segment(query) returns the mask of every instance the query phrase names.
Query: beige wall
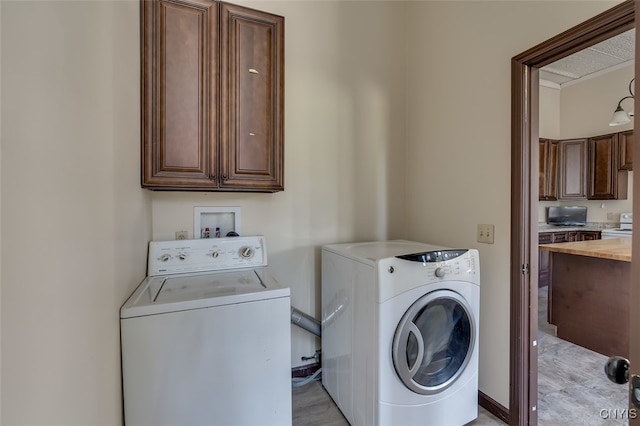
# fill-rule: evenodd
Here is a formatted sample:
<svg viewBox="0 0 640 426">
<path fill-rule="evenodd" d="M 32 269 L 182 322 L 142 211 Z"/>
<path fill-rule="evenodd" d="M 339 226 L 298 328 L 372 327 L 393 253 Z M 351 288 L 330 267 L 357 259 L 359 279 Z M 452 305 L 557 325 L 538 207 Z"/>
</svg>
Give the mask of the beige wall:
<svg viewBox="0 0 640 426">
<path fill-rule="evenodd" d="M 402 32 L 403 6 L 390 2 L 258 2 L 242 1 L 238 3 L 284 15 L 286 31 L 285 54 L 286 101 L 285 110 L 285 192 L 273 194 L 214 194 L 153 193 L 153 238 L 160 240 L 174 238 L 174 231 L 181 229 L 193 230 L 193 207 L 198 206 L 240 206 L 243 235 L 264 234 L 267 242 L 270 266 L 281 282 L 291 288 L 293 306 L 320 319 L 320 248 L 323 244 L 346 241 L 379 240 L 405 237 L 404 204 L 405 115 L 403 74 L 405 51 Z M 292 328 L 292 361 L 294 366 L 302 365 L 301 356 L 310 356 L 321 343 L 313 336 L 297 327 Z"/>
<path fill-rule="evenodd" d="M 480 333 L 480 390 L 508 407 L 509 339 L 510 171 L 511 88 L 510 58 L 612 6 L 614 2 L 548 2 L 526 1 L 521 2 L 483 1 L 427 2 L 408 2 L 407 36 L 412 48 L 408 56 L 407 75 L 408 94 L 407 101 L 407 217 L 409 238 L 450 246 L 479 248 L 482 273 Z M 495 224 L 495 245 L 476 243 L 476 226 L 481 223 Z"/>
<path fill-rule="evenodd" d="M 558 88 L 553 88 L 542 86 L 539 87 L 539 138 L 556 139 L 560 139 L 560 129 L 561 117 L 560 100 L 561 90 Z"/>
<path fill-rule="evenodd" d="M 139 186 L 140 137 L 139 90 L 139 4 L 135 2 L 2 1 L 1 5 L 2 75 L 2 147 L 1 179 L 2 221 L 1 252 L 2 425 L 120 425 L 122 414 L 119 339 L 119 307 L 145 274 L 146 242 L 151 236 L 151 196 Z"/>
<path fill-rule="evenodd" d="M 628 85 L 634 74 L 633 64 L 608 73 L 595 76 L 570 85 L 566 85 L 561 89 L 540 88 L 540 136 L 546 138 L 565 139 L 589 137 L 633 129 L 633 123 L 614 127 L 608 125 L 619 100 L 628 94 Z M 620 213 L 632 211 L 633 172 L 629 172 L 627 177 L 628 181 L 628 200 L 594 201 L 587 200 L 567 202 L 539 202 L 539 221 L 545 221 L 546 207 L 553 205 L 583 205 L 588 207 L 587 222 L 619 223 Z M 625 101 L 622 107 L 629 111 L 633 108 L 633 101 Z"/>
<path fill-rule="evenodd" d="M 153 193 L 139 188 L 139 5 L 138 1 L 0 2 L 1 7 L 2 64 L 1 261 L 2 424 L 112 425 L 121 423 L 118 308 L 144 275 L 147 240 L 172 238 L 174 230 L 192 230 L 193 206 L 241 206 L 244 234 L 265 233 L 274 272 L 292 289 L 292 302 L 299 308 L 319 317 L 320 245 L 330 242 L 404 237 L 452 246 L 480 248 L 482 272 L 480 355 L 480 390 L 508 406 L 510 58 L 604 9 L 616 2 L 459 2 L 271 1 L 239 2 L 286 16 L 286 191 L 276 194 L 219 194 Z M 318 342 L 294 327 L 292 356 L 310 354 Z M 482 245 L 475 242 L 476 223 L 496 224 L 496 245 Z"/>
</svg>

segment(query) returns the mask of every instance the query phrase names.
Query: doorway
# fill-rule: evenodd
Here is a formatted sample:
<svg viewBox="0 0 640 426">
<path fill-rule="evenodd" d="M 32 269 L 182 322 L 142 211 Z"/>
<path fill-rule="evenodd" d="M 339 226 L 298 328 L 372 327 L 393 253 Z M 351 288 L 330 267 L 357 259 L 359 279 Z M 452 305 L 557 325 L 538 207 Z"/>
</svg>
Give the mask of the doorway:
<svg viewBox="0 0 640 426">
<path fill-rule="evenodd" d="M 538 140 L 538 80 L 540 68 L 576 52 L 633 28 L 635 24 L 635 2 L 627 1 L 573 28 L 526 51 L 512 59 L 512 136 L 511 159 L 512 178 L 511 185 L 511 264 L 510 279 L 511 283 L 510 334 L 510 394 L 509 409 L 511 425 L 537 424 L 537 313 L 538 309 L 537 296 L 537 257 L 538 147 L 538 143 L 531 143 Z"/>
</svg>

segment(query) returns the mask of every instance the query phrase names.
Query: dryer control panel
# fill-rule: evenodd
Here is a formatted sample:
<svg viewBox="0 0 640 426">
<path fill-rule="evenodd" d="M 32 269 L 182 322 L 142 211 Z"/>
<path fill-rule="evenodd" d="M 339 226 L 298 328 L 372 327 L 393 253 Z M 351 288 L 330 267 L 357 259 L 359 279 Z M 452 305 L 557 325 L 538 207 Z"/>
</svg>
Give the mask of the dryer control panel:
<svg viewBox="0 0 640 426">
<path fill-rule="evenodd" d="M 267 266 L 267 257 L 264 236 L 250 236 L 248 237 L 237 237 L 206 239 L 161 241 L 153 241 L 149 243 L 148 267 L 147 276 L 165 275 L 190 272 L 202 272 L 253 267 Z"/>
</svg>

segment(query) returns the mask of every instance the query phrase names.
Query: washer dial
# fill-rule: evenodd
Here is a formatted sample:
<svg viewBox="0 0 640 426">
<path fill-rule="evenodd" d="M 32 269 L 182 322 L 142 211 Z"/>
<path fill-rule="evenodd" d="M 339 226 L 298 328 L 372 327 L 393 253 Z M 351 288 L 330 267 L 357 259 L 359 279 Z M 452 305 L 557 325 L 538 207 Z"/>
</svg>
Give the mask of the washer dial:
<svg viewBox="0 0 640 426">
<path fill-rule="evenodd" d="M 250 246 L 244 246 L 240 248 L 239 253 L 240 257 L 244 259 L 250 259 L 254 256 L 255 252 L 254 248 Z"/>
</svg>

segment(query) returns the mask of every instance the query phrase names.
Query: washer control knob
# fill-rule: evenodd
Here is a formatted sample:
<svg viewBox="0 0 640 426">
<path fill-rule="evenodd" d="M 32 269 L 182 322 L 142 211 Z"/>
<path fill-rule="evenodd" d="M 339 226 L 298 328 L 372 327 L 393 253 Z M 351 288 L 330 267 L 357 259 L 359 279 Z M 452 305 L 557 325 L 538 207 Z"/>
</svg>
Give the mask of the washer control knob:
<svg viewBox="0 0 640 426">
<path fill-rule="evenodd" d="M 241 248 L 239 252 L 241 258 L 242 257 L 244 259 L 249 259 L 253 257 L 255 253 L 255 251 L 252 247 L 248 246 L 245 246 Z"/>
<path fill-rule="evenodd" d="M 183 253 L 182 253 L 178 255 L 179 260 L 185 260 L 187 257 L 187 255 Z"/>
<path fill-rule="evenodd" d="M 439 278 L 443 278 L 446 274 L 445 270 L 443 268 L 439 267 L 435 269 L 435 276 Z"/>
<path fill-rule="evenodd" d="M 168 260 L 172 257 L 168 254 L 162 254 L 164 255 L 160 256 L 159 260 L 163 262 L 169 261 Z"/>
<path fill-rule="evenodd" d="M 211 254 L 211 256 L 215 259 L 219 257 L 220 255 L 221 254 L 217 251 L 213 251 Z"/>
</svg>

